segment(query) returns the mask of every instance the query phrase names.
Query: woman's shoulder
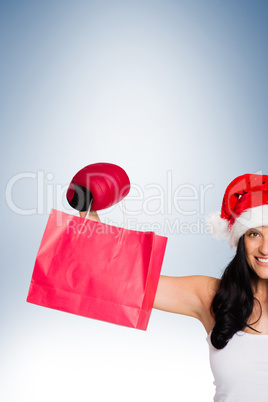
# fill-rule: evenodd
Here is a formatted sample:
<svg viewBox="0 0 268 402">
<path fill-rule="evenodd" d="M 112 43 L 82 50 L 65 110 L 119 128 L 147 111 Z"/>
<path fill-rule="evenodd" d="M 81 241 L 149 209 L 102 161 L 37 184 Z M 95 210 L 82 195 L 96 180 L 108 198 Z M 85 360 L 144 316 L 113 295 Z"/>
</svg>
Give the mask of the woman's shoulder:
<svg viewBox="0 0 268 402">
<path fill-rule="evenodd" d="M 218 290 L 221 280 L 218 278 L 209 276 L 205 276 L 199 275 L 201 276 L 196 276 L 199 278 L 200 282 L 202 282 L 207 285 L 207 290 L 210 292 L 215 292 Z"/>
<path fill-rule="evenodd" d="M 194 277 L 195 279 L 198 283 L 198 288 L 197 286 L 199 296 L 203 303 L 209 307 L 210 308 L 213 299 L 219 287 L 221 280 L 217 278 L 209 276 L 198 275 Z"/>
<path fill-rule="evenodd" d="M 209 276 L 201 275 L 194 275 L 190 276 L 183 277 L 183 278 L 191 287 L 195 289 L 195 293 L 197 293 L 199 297 L 207 299 L 214 297 L 219 287 L 221 280 L 218 278 Z"/>
<path fill-rule="evenodd" d="M 154 307 L 158 309 L 194 317 L 200 319 L 209 312 L 212 301 L 217 291 L 219 284 L 219 279 L 207 276 L 197 275 L 190 276 L 178 277 L 161 276 L 159 282 L 155 300 Z"/>
</svg>

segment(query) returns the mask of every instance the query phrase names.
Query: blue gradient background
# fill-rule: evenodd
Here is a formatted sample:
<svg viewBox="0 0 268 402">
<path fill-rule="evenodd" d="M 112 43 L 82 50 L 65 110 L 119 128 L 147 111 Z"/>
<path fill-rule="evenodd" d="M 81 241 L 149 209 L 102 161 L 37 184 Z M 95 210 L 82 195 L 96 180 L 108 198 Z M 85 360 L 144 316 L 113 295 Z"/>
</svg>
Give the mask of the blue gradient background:
<svg viewBox="0 0 268 402">
<path fill-rule="evenodd" d="M 35 258 L 50 208 L 68 209 L 63 197 L 64 189 L 75 172 L 89 163 L 107 161 L 121 165 L 128 173 L 133 184 L 142 187 L 145 198 L 153 194 L 149 187 L 167 189 L 167 174 L 171 171 L 173 188 L 186 183 L 197 188 L 201 185 L 212 185 L 206 196 L 203 210 L 191 201 L 197 212 L 190 216 L 179 216 L 173 206 L 169 212 L 166 204 L 160 214 L 143 211 L 135 218 L 137 222 L 152 224 L 157 223 L 163 228 L 166 221 L 194 222 L 219 209 L 224 189 L 235 176 L 249 172 L 267 172 L 267 70 L 268 6 L 266 1 L 231 0 L 147 1 L 69 1 L 11 1 L 1 1 L 1 160 L 2 164 L 1 187 L 2 253 L 1 276 L 1 378 L 0 399 L 6 402 L 25 401 L 149 401 L 212 401 L 214 391 L 209 366 L 205 332 L 200 323 L 190 318 L 154 311 L 147 332 L 138 331 L 35 306 L 25 303 Z M 168 233 L 169 241 L 162 272 L 167 275 L 201 274 L 218 276 L 233 254 L 227 244 L 215 241 L 209 235 Z M 38 213 L 16 213 L 10 206 L 10 196 L 6 190 L 13 177 L 24 172 L 43 175 L 42 184 L 33 178 L 19 180 L 12 188 L 12 201 L 19 209 L 28 210 L 39 207 Z M 101 213 L 101 219 L 122 223 L 122 212 L 119 207 Z M 126 210 L 136 210 L 141 206 L 134 196 L 126 200 Z"/>
</svg>

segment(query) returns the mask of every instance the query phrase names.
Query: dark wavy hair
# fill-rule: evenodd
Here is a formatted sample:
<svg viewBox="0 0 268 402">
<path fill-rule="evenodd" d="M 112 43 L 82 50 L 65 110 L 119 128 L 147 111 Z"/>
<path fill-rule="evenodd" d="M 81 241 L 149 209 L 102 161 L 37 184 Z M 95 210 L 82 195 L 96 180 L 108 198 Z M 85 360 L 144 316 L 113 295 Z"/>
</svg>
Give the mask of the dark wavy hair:
<svg viewBox="0 0 268 402">
<path fill-rule="evenodd" d="M 223 349 L 235 333 L 246 327 L 258 332 L 248 324 L 248 319 L 252 312 L 255 300 L 258 302 L 261 310 L 261 306 L 259 302 L 253 295 L 253 285 L 256 278 L 256 275 L 247 262 L 245 253 L 244 236 L 239 239 L 236 255 L 223 272 L 220 285 L 213 300 L 211 307 L 211 311 L 215 318 L 215 324 L 211 336 L 211 342 L 214 347 L 218 349 Z"/>
</svg>

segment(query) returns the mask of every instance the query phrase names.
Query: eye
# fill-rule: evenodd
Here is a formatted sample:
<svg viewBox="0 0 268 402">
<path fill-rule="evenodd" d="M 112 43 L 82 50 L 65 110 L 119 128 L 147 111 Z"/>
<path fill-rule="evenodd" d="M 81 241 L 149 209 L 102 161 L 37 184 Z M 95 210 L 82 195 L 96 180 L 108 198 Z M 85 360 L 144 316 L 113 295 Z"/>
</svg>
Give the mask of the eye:
<svg viewBox="0 0 268 402">
<path fill-rule="evenodd" d="M 259 236 L 259 233 L 254 231 L 250 232 L 248 234 L 249 237 L 255 238 Z"/>
</svg>

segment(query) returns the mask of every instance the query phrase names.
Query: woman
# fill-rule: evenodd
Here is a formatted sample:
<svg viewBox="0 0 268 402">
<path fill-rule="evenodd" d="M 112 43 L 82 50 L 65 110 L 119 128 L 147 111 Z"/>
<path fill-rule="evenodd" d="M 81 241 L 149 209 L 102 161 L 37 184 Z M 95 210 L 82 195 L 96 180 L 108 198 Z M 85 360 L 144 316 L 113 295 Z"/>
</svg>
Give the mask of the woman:
<svg viewBox="0 0 268 402">
<path fill-rule="evenodd" d="M 222 238 L 229 238 L 231 247 L 237 250 L 235 256 L 225 270 L 221 279 L 203 276 L 175 277 L 161 276 L 155 298 L 154 307 L 161 310 L 194 317 L 201 321 L 208 335 L 207 340 L 209 344 L 211 368 L 215 378 L 216 392 L 214 402 L 245 402 L 249 401 L 262 402 L 268 400 L 268 176 L 247 174 L 234 179 L 227 188 L 223 200 L 221 212 L 210 217 L 208 223 L 215 237 Z M 97 213 L 92 210 L 89 217 L 95 220 L 99 220 Z M 86 213 L 80 212 L 81 216 L 85 217 Z"/>
<path fill-rule="evenodd" d="M 216 237 L 230 237 L 230 243 L 233 248 L 237 248 L 235 256 L 224 272 L 221 280 L 215 278 L 202 276 L 182 277 L 160 277 L 154 307 L 158 309 L 194 317 L 200 320 L 207 332 L 210 351 L 211 368 L 215 378 L 216 392 L 214 401 L 229 402 L 249 401 L 262 402 L 268 400 L 268 176 L 254 175 L 244 175 L 237 178 L 227 187 L 224 197 L 220 216 L 210 217 L 209 222 Z"/>
</svg>

